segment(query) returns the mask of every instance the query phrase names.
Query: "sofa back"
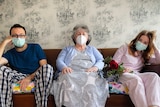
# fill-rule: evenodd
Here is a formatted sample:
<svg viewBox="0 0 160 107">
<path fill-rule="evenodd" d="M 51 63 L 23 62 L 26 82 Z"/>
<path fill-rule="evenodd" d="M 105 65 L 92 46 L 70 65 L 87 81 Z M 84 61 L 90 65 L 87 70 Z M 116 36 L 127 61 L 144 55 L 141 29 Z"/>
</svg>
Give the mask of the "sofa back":
<svg viewBox="0 0 160 107">
<path fill-rule="evenodd" d="M 54 70 L 56 70 L 56 61 L 57 57 L 61 50 L 62 49 L 43 49 L 45 53 L 47 58 L 47 62 L 51 65 L 52 65 Z M 100 48 L 102 49 L 98 49 L 102 54 L 104 58 L 108 56 L 113 56 L 117 49 L 118 48 Z"/>
</svg>

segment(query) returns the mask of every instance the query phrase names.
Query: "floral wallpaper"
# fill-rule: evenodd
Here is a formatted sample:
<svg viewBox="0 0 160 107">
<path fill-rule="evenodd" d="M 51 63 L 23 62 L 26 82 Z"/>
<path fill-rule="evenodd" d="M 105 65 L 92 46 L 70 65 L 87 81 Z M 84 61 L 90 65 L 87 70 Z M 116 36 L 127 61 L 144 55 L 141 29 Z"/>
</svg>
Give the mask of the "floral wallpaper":
<svg viewBox="0 0 160 107">
<path fill-rule="evenodd" d="M 26 27 L 27 33 L 28 39 L 27 37 L 27 42 L 31 42 L 38 43 L 45 49 L 56 48 L 63 48 L 69 45 L 73 45 L 71 38 L 72 31 L 73 27 L 77 24 L 87 24 L 90 30 L 90 34 L 92 37 L 91 45 L 92 45 L 98 48 L 110 48 L 119 47 L 125 43 L 129 43 L 140 31 L 145 29 L 148 30 L 157 30 L 157 38 L 155 42 L 159 48 L 160 46 L 160 8 L 159 10 L 160 4 L 160 0 L 0 0 L 0 41 L 2 41 L 9 33 L 10 28 L 13 24 L 18 23 Z"/>
</svg>

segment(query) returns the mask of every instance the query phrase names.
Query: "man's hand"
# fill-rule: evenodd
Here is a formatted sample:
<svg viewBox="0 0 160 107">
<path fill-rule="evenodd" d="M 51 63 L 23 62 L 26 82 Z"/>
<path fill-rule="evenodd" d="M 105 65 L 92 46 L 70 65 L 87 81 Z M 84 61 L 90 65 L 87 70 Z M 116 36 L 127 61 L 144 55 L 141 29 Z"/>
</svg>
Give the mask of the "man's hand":
<svg viewBox="0 0 160 107">
<path fill-rule="evenodd" d="M 11 36 L 7 36 L 3 42 L 6 44 L 4 45 L 11 44 L 12 44 L 12 37 Z"/>
<path fill-rule="evenodd" d="M 20 84 L 20 90 L 25 91 L 27 87 L 30 83 L 31 82 L 31 78 L 29 76 L 17 82 Z"/>
</svg>

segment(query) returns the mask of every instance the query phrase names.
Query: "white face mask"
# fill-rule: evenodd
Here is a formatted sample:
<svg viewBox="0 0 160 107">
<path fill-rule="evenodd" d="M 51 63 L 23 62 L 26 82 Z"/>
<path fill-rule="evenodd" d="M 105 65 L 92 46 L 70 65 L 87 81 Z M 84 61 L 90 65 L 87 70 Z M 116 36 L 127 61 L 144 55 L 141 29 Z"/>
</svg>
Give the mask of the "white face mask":
<svg viewBox="0 0 160 107">
<path fill-rule="evenodd" d="M 81 44 L 79 45 L 83 45 L 86 44 L 87 40 L 87 38 L 83 35 L 79 35 L 76 39 L 76 43 Z"/>
</svg>

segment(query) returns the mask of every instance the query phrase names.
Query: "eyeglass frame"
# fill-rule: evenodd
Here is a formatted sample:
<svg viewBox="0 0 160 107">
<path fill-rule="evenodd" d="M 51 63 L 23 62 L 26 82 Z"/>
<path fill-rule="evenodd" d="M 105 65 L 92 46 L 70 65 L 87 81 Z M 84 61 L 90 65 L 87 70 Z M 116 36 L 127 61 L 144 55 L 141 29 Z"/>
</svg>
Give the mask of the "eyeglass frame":
<svg viewBox="0 0 160 107">
<path fill-rule="evenodd" d="M 27 35 L 19 34 L 21 35 L 14 34 L 16 35 L 11 35 L 12 37 L 17 38 L 23 38 Z"/>
</svg>

